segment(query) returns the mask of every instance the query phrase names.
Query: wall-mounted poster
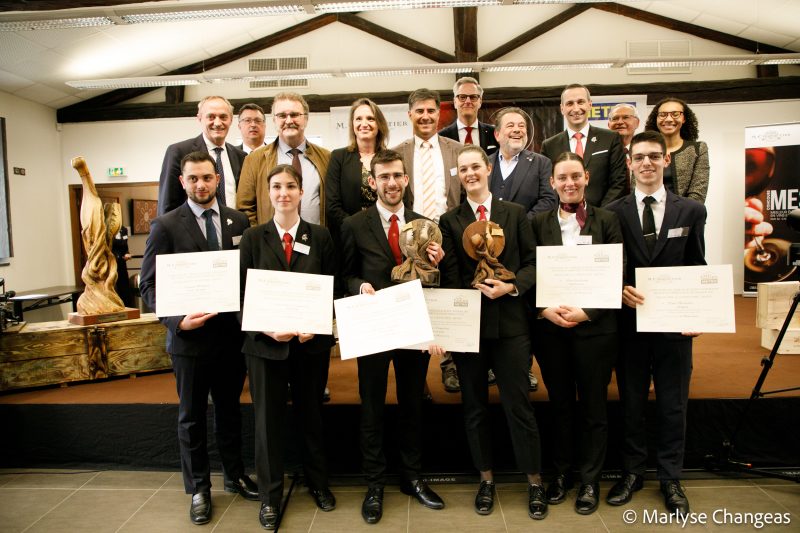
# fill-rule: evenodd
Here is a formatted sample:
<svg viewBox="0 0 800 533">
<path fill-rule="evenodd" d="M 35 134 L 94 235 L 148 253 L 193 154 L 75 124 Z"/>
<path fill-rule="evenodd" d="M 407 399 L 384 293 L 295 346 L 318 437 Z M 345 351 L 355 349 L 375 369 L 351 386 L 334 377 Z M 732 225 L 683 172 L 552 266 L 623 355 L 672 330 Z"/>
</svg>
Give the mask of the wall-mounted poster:
<svg viewBox="0 0 800 533">
<path fill-rule="evenodd" d="M 800 122 L 748 127 L 745 130 L 745 191 L 744 294 L 755 294 L 758 283 L 765 282 L 799 280 L 800 270 L 790 260 L 791 244 L 800 242 L 800 234 L 787 225 L 787 215 L 800 207 L 800 175 L 797 170 L 800 166 Z"/>
<path fill-rule="evenodd" d="M 150 231 L 150 223 L 157 215 L 157 200 L 144 200 L 132 199 L 132 234 L 148 234 Z"/>
</svg>

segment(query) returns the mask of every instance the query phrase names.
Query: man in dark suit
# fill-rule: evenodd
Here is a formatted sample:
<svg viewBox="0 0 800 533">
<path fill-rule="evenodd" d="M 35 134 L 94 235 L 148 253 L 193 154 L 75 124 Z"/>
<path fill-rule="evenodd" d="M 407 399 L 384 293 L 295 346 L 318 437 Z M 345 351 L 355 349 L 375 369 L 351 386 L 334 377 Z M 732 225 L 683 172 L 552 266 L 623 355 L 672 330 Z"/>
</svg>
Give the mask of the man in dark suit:
<svg viewBox="0 0 800 533">
<path fill-rule="evenodd" d="M 182 158 L 189 153 L 197 151 L 209 153 L 215 161 L 216 172 L 221 178 L 217 198 L 219 204 L 235 208 L 236 204 L 236 193 L 240 172 L 245 155 L 243 151 L 231 144 L 225 142 L 233 117 L 233 107 L 228 100 L 220 96 L 208 96 L 199 102 L 197 118 L 202 128 L 201 135 L 171 145 L 166 149 L 159 180 L 158 214 L 162 215 L 182 205 L 187 198 L 179 179 Z"/>
<path fill-rule="evenodd" d="M 457 112 L 457 120 L 451 124 L 443 128 L 438 132 L 440 136 L 452 139 L 464 144 L 479 144 L 489 156 L 499 150 L 494 134 L 494 126 L 478 121 L 478 114 L 482 101 L 483 89 L 474 77 L 462 77 L 455 84 L 453 88 L 454 100 L 454 106 Z"/>
<path fill-rule="evenodd" d="M 588 120 L 592 105 L 589 90 L 582 85 L 574 84 L 566 87 L 562 93 L 560 108 L 567 124 L 567 129 L 545 140 L 542 145 L 542 154 L 546 156 L 553 162 L 562 152 L 569 151 L 575 152 L 583 158 L 585 167 L 589 172 L 589 184 L 586 190 L 586 200 L 589 205 L 604 206 L 623 196 L 627 177 L 626 163 L 622 145 L 618 134 L 609 130 L 588 125 Z"/>
<path fill-rule="evenodd" d="M 623 307 L 620 317 L 621 360 L 617 363 L 617 375 L 624 412 L 623 476 L 610 490 L 606 501 L 612 505 L 622 505 L 630 501 L 634 492 L 642 488 L 647 456 L 645 413 L 651 374 L 655 385 L 656 409 L 659 420 L 658 439 L 656 443 L 657 473 L 667 509 L 672 513 L 688 514 L 690 506 L 679 481 L 683 463 L 689 385 L 692 367 L 692 339 L 697 333 L 637 333 L 636 328 L 636 306 L 642 304 L 647 296 L 634 288 L 636 268 L 704 265 L 704 228 L 706 217 L 705 207 L 696 201 L 678 196 L 666 190 L 663 184 L 663 170 L 670 162 L 665 140 L 659 132 L 645 131 L 632 137 L 629 165 L 635 180 L 635 193 L 608 205 L 608 209 L 618 214 L 622 228 L 627 262 L 624 274 Z"/>
<path fill-rule="evenodd" d="M 265 140 L 266 127 L 265 114 L 262 107 L 254 103 L 248 103 L 241 106 L 238 113 L 238 124 L 242 140 L 242 145 L 236 146 L 246 154 L 252 153 L 252 151 L 265 145 L 264 138 Z"/>
<path fill-rule="evenodd" d="M 181 316 L 168 316 L 158 318 L 167 329 L 166 348 L 171 357 L 179 399 L 178 431 L 184 486 L 187 494 L 193 494 L 189 517 L 194 524 L 210 522 L 212 511 L 210 492 L 211 486 L 207 444 L 206 416 L 209 391 L 213 401 L 215 435 L 223 467 L 225 491 L 238 493 L 250 500 L 258 500 L 258 486 L 245 474 L 241 454 L 241 418 L 239 400 L 245 378 L 245 366 L 241 351 L 242 337 L 236 313 L 212 313 L 199 312 Z M 187 199 L 181 206 L 153 220 L 143 259 L 140 287 L 143 300 L 149 308 L 156 309 L 156 255 L 234 249 L 249 225 L 246 215 L 217 203 L 216 193 L 220 178 L 216 173 L 214 160 L 208 153 L 197 151 L 185 155 L 181 162 L 182 173 L 178 178 L 186 193 Z"/>
<path fill-rule="evenodd" d="M 359 392 L 361 400 L 360 445 L 362 456 L 362 466 L 368 482 L 368 490 L 362 505 L 362 516 L 367 523 L 376 524 L 382 517 L 383 499 L 387 465 L 384 446 L 384 411 L 389 363 L 394 364 L 398 405 L 397 433 L 401 459 L 401 491 L 414 497 L 423 505 L 432 509 L 442 509 L 445 503 L 421 478 L 421 439 L 423 392 L 430 354 L 416 350 L 397 350 L 365 356 L 358 359 Z M 399 228 L 421 216 L 403 206 L 403 198 L 409 179 L 404 169 L 402 157 L 396 152 L 387 150 L 376 153 L 371 162 L 370 186 L 376 189 L 378 200 L 372 207 L 346 218 L 342 226 L 343 260 L 342 275 L 350 294 L 370 294 L 394 284 L 391 278 L 391 270 L 402 261 L 399 245 Z M 433 242 L 428 248 L 429 255 L 435 265 L 441 258 L 441 248 Z"/>
</svg>

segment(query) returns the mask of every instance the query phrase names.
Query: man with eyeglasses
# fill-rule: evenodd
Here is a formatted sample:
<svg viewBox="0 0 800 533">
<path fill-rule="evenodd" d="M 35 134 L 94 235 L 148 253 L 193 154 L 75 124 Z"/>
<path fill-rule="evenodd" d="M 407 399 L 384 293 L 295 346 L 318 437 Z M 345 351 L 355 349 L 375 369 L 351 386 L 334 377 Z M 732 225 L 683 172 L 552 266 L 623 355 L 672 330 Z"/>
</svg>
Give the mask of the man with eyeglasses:
<svg viewBox="0 0 800 533">
<path fill-rule="evenodd" d="M 631 140 L 635 134 L 639 126 L 640 122 L 635 106 L 628 103 L 620 103 L 611 108 L 609 113 L 608 124 L 609 129 L 616 132 L 620 135 L 623 148 L 626 154 L 629 153 Z"/>
<path fill-rule="evenodd" d="M 239 148 L 225 141 L 233 119 L 233 106 L 226 98 L 219 96 L 208 96 L 199 101 L 197 118 L 202 130 L 201 135 L 171 145 L 167 148 L 162 165 L 159 181 L 158 206 L 158 215 L 164 214 L 182 205 L 187 197 L 179 179 L 181 172 L 180 164 L 183 157 L 190 153 L 198 151 L 210 154 L 215 161 L 216 172 L 220 175 L 220 182 L 216 195 L 218 202 L 224 206 L 236 208 L 236 195 L 241 168 L 246 154 Z"/>
<path fill-rule="evenodd" d="M 705 207 L 694 200 L 678 196 L 664 188 L 663 173 L 670 160 L 664 137 L 657 131 L 646 131 L 633 136 L 628 165 L 634 177 L 635 192 L 606 206 L 619 216 L 624 239 L 626 261 L 619 327 L 621 352 L 616 368 L 624 415 L 623 476 L 610 490 L 606 499 L 607 503 L 618 506 L 628 503 L 635 492 L 641 489 L 648 456 L 645 414 L 651 375 L 654 381 L 658 422 L 656 449 L 657 474 L 666 507 L 670 513 L 686 515 L 689 511 L 689 504 L 680 482 L 684 456 L 688 394 L 692 368 L 692 340 L 698 333 L 639 333 L 636 329 L 636 307 L 644 303 L 648 295 L 638 291 L 634 285 L 636 268 L 705 265 L 704 246 Z"/>
<path fill-rule="evenodd" d="M 241 134 L 242 142 L 239 148 L 247 154 L 260 147 L 265 145 L 264 139 L 266 131 L 265 114 L 262 108 L 258 105 L 254 103 L 248 103 L 241 106 L 239 110 L 238 121 L 239 129 Z"/>
<path fill-rule="evenodd" d="M 439 131 L 440 136 L 452 139 L 464 144 L 479 144 L 489 156 L 498 150 L 498 146 L 494 136 L 494 126 L 478 121 L 478 113 L 482 103 L 483 89 L 474 77 L 462 77 L 455 84 L 453 88 L 454 100 L 454 106 L 457 112 L 457 120 Z"/>
<path fill-rule="evenodd" d="M 626 181 L 628 176 L 622 144 L 618 135 L 609 130 L 589 125 L 589 118 L 592 108 L 591 96 L 587 87 L 577 84 L 570 84 L 562 91 L 560 109 L 567 125 L 565 130 L 545 140 L 542 145 L 541 153 L 546 156 L 553 162 L 561 153 L 569 151 L 581 156 L 584 162 L 584 167 L 589 171 L 590 179 L 585 191 L 585 201 L 594 206 L 604 206 L 624 195 Z"/>
<path fill-rule="evenodd" d="M 444 508 L 444 502 L 421 478 L 421 445 L 423 392 L 430 354 L 416 350 L 398 349 L 357 358 L 361 412 L 359 437 L 363 471 L 369 486 L 361 510 L 363 519 L 370 525 L 381 521 L 387 472 L 385 437 L 385 406 L 389 363 L 394 367 L 398 405 L 396 434 L 400 457 L 401 492 L 411 496 L 424 506 L 436 510 Z M 367 209 L 346 218 L 342 225 L 342 275 L 349 294 L 370 294 L 393 285 L 391 270 L 402 262 L 399 240 L 400 229 L 421 216 L 404 205 L 403 201 L 409 180 L 401 155 L 390 149 L 375 154 L 371 161 L 369 184 L 377 193 L 377 202 Z M 431 243 L 427 249 L 429 259 L 435 265 L 442 259 L 443 253 L 439 244 Z"/>
<path fill-rule="evenodd" d="M 251 225 L 263 224 L 272 218 L 274 210 L 269 197 L 268 184 L 264 178 L 270 170 L 279 164 L 292 165 L 303 178 L 304 194 L 301 202 L 300 213 L 302 220 L 321 225 L 325 225 L 324 200 L 324 185 L 323 181 L 330 158 L 330 151 L 309 142 L 305 136 L 305 130 L 308 122 L 309 106 L 300 94 L 289 92 L 281 92 L 274 97 L 271 112 L 278 136 L 274 142 L 256 149 L 248 155 L 244 162 L 237 197 L 237 208 L 248 216 Z"/>
</svg>

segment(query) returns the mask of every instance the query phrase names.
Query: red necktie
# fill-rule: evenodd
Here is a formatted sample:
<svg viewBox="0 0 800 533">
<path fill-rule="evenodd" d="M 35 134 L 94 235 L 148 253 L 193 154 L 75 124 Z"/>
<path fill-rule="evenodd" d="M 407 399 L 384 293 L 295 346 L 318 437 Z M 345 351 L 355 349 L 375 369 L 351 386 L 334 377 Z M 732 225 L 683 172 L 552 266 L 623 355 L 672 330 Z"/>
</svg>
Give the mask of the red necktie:
<svg viewBox="0 0 800 533">
<path fill-rule="evenodd" d="M 290 265 L 292 254 L 292 237 L 287 231 L 283 236 L 284 245 L 284 249 L 287 266 Z"/>
<path fill-rule="evenodd" d="M 390 225 L 388 233 L 388 238 L 389 244 L 397 265 L 400 265 L 402 261 L 402 256 L 399 245 L 399 235 L 398 216 L 393 214 L 390 218 Z"/>
<path fill-rule="evenodd" d="M 478 220 L 481 221 L 486 221 L 487 219 L 485 206 L 481 205 L 479 205 L 477 209 L 479 216 Z"/>
<path fill-rule="evenodd" d="M 466 126 L 465 129 L 467 133 L 465 139 L 464 143 L 465 145 L 469 145 L 473 144 L 472 134 L 471 133 L 474 128 L 470 126 Z"/>
<path fill-rule="evenodd" d="M 576 140 L 576 142 L 575 153 L 582 158 L 583 158 L 584 154 L 584 149 L 581 140 L 583 138 L 583 134 L 579 132 L 573 135 L 573 136 Z"/>
</svg>

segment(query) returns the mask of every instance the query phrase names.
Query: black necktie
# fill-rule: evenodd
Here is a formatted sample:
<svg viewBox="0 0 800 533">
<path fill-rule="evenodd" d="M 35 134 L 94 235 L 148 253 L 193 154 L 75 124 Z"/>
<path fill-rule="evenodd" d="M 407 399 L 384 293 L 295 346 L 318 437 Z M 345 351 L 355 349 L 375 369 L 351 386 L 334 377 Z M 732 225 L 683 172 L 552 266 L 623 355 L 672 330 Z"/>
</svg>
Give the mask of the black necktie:
<svg viewBox="0 0 800 533">
<path fill-rule="evenodd" d="M 654 216 L 651 205 L 657 200 L 653 196 L 648 196 L 643 199 L 644 205 L 642 220 L 642 225 L 644 237 L 649 253 L 652 254 L 654 248 L 657 240 L 656 230 Z"/>
<path fill-rule="evenodd" d="M 217 236 L 215 227 L 213 223 L 213 209 L 208 209 L 203 212 L 203 216 L 205 219 L 206 236 L 208 245 L 210 251 L 217 251 L 220 249 L 219 242 Z"/>
<path fill-rule="evenodd" d="M 213 149 L 216 153 L 215 165 L 217 174 L 220 176 L 220 182 L 217 191 L 217 198 L 220 205 L 226 205 L 225 190 L 225 177 L 223 164 L 221 158 L 221 154 L 223 149 L 221 147 L 217 147 Z"/>
</svg>

